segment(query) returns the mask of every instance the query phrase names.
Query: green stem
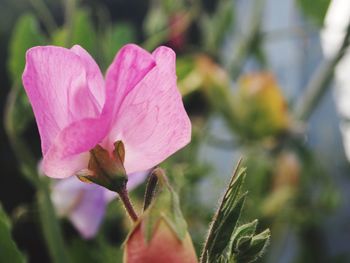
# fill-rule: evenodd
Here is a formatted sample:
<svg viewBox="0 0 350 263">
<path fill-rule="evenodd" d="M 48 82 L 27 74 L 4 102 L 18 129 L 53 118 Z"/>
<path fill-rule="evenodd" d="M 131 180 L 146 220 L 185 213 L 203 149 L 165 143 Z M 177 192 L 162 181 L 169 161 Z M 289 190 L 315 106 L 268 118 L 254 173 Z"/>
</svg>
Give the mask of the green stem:
<svg viewBox="0 0 350 263">
<path fill-rule="evenodd" d="M 54 263 L 65 263 L 70 262 L 69 258 L 64 245 L 64 240 L 61 231 L 58 219 L 57 219 L 53 205 L 50 197 L 50 193 L 49 188 L 47 183 L 42 180 L 41 185 L 37 191 L 37 201 L 42 229 L 49 251 L 51 258 Z"/>
<path fill-rule="evenodd" d="M 59 263 L 63 263 L 68 262 L 68 255 L 65 249 L 62 234 L 61 234 L 59 222 L 55 214 L 52 202 L 51 201 L 49 187 L 45 177 L 39 177 L 37 170 L 37 163 L 21 137 L 16 130 L 15 125 L 15 120 L 13 115 L 18 97 L 20 96 L 20 87 L 14 86 L 11 90 L 7 102 L 5 112 L 5 127 L 9 140 L 22 172 L 31 183 L 35 186 L 39 211 L 40 213 L 40 220 L 44 236 L 51 256 L 52 262 Z"/>
<path fill-rule="evenodd" d="M 308 119 L 323 97 L 325 93 L 330 86 L 330 83 L 333 77 L 335 67 L 345 54 L 350 42 L 350 22 L 346 31 L 346 33 L 341 46 L 338 51 L 332 58 L 326 59 L 321 63 L 312 76 L 307 85 L 304 93 L 301 97 L 295 108 L 295 115 L 299 120 L 304 121 Z"/>
<path fill-rule="evenodd" d="M 133 222 L 135 222 L 138 220 L 138 216 L 135 211 L 132 204 L 131 200 L 130 200 L 126 186 L 125 184 L 125 187 L 122 188 L 120 192 L 118 192 L 120 199 L 122 202 L 128 214 Z"/>
<path fill-rule="evenodd" d="M 252 13 L 248 31 L 247 35 L 241 39 L 239 41 L 235 50 L 233 58 L 228 67 L 228 71 L 230 72 L 230 77 L 235 80 L 239 75 L 241 71 L 243 65 L 247 57 L 256 46 L 261 36 L 260 31 L 261 26 L 261 22 L 263 14 L 265 1 L 263 0 L 259 0 L 255 5 Z"/>
<path fill-rule="evenodd" d="M 74 16 L 76 9 L 77 4 L 77 0 L 64 0 L 65 16 L 65 26 L 67 30 L 67 36 L 65 40 L 65 45 L 66 47 L 70 47 L 72 43 L 73 35 L 74 20 Z"/>
<path fill-rule="evenodd" d="M 32 5 L 36 10 L 38 14 L 49 33 L 50 33 L 54 32 L 57 28 L 57 25 L 49 9 L 43 0 L 30 0 L 30 1 Z"/>
</svg>

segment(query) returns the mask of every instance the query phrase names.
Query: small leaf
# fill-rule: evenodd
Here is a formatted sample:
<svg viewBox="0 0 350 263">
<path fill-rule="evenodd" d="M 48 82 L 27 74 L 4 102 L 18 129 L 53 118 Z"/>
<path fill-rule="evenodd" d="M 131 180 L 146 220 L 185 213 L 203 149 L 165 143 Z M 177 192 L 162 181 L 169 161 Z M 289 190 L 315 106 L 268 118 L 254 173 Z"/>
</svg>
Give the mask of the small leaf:
<svg viewBox="0 0 350 263">
<path fill-rule="evenodd" d="M 0 207 L 0 262 L 4 262 L 19 263 L 25 262 L 25 258 L 24 257 L 18 249 L 17 246 L 11 237 L 11 226 L 10 221 L 3 210 L 1 206 Z"/>
<path fill-rule="evenodd" d="M 236 229 L 232 239 L 231 252 L 231 254 L 233 254 L 238 251 L 236 251 L 237 244 L 239 243 L 240 238 L 245 237 L 252 237 L 255 233 L 258 221 L 259 220 L 255 220 L 250 223 L 245 224 L 240 226 Z"/>
<path fill-rule="evenodd" d="M 215 258 L 218 255 L 223 253 L 230 240 L 233 231 L 238 221 L 241 211 L 245 199 L 246 193 L 242 195 L 240 194 L 246 173 L 245 174 L 245 169 L 240 167 L 240 162 L 239 162 L 234 172 L 228 188 L 225 193 L 219 208 L 215 215 L 211 226 L 209 232 L 205 246 L 202 253 L 202 257 L 201 262 L 205 262 L 208 260 L 207 255 L 209 255 L 209 259 Z M 224 242 L 220 241 L 222 233 L 225 237 L 226 246 L 224 248 Z M 229 235 L 223 232 L 229 231 Z"/>
<path fill-rule="evenodd" d="M 254 236 L 251 240 L 249 248 L 244 251 L 244 253 L 239 253 L 237 257 L 237 262 L 241 263 L 252 262 L 256 261 L 259 257 L 261 257 L 265 250 L 269 242 L 270 238 L 270 230 L 268 229 L 259 234 Z"/>
</svg>

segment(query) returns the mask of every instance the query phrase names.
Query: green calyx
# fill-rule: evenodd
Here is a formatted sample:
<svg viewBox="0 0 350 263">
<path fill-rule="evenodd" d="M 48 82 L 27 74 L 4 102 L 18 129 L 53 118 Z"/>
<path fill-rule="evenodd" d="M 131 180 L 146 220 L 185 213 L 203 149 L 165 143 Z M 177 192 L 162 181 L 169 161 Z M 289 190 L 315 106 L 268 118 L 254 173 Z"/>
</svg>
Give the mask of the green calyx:
<svg viewBox="0 0 350 263">
<path fill-rule="evenodd" d="M 121 140 L 114 143 L 114 149 L 111 155 L 107 150 L 103 148 L 99 145 L 95 146 L 90 152 L 90 157 L 88 165 L 88 169 L 81 172 L 76 176 L 80 179 L 85 182 L 91 182 L 97 184 L 106 188 L 110 190 L 118 193 L 125 189 L 127 181 L 128 180 L 124 166 L 125 154 L 125 150 L 124 145 Z"/>
<path fill-rule="evenodd" d="M 158 180 L 157 187 L 154 198 L 144 213 L 145 213 L 144 221 L 145 231 L 145 236 L 146 242 L 150 241 L 157 225 L 161 220 L 164 220 L 172 230 L 176 236 L 179 240 L 183 240 L 185 238 L 187 231 L 187 224 L 184 218 L 180 208 L 179 198 L 177 194 L 170 185 L 166 176 L 163 170 L 157 167 L 152 173 L 152 175 L 157 177 Z"/>
<path fill-rule="evenodd" d="M 145 242 L 149 243 L 154 235 L 158 225 L 163 221 L 172 231 L 175 237 L 180 241 L 185 239 L 187 232 L 187 224 L 180 209 L 179 198 L 175 191 L 171 187 L 163 170 L 159 168 L 155 168 L 152 172 L 149 178 L 148 186 L 147 186 L 145 199 L 150 199 L 145 204 L 143 213 L 130 232 L 124 243 L 125 245 L 133 233 L 139 226 L 142 222 L 143 227 Z"/>
</svg>

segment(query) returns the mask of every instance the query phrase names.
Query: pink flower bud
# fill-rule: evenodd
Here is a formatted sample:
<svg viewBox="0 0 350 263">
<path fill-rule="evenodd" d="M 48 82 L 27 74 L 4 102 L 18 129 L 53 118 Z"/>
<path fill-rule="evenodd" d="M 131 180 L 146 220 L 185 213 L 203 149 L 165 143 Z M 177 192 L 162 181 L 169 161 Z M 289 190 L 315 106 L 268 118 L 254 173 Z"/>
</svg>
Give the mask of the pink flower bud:
<svg viewBox="0 0 350 263">
<path fill-rule="evenodd" d="M 190 235 L 187 232 L 184 238 L 181 241 L 176 234 L 166 221 L 161 218 L 158 222 L 149 241 L 145 236 L 145 224 L 142 222 L 132 231 L 125 245 L 124 258 L 124 263 L 196 263 L 198 262 L 195 250 L 194 249 Z"/>
</svg>

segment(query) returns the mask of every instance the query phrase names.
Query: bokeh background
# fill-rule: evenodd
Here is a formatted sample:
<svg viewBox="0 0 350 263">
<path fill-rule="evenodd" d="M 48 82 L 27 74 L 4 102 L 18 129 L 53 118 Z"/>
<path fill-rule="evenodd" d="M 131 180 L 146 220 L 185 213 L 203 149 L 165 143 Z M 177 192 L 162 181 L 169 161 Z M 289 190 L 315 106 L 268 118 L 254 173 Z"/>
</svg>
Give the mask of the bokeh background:
<svg viewBox="0 0 350 263">
<path fill-rule="evenodd" d="M 57 45 L 69 47 L 77 43 L 89 51 L 104 72 L 118 50 L 124 43 L 134 42 L 151 51 L 159 45 L 171 46 L 177 53 L 178 84 L 193 125 L 192 143 L 162 164 L 180 195 L 182 207 L 197 250 L 201 248 L 212 215 L 238 160 L 242 157 L 248 173 L 246 185 L 249 194 L 241 222 L 259 218 L 261 230 L 269 226 L 272 233 L 271 244 L 261 262 L 350 262 L 350 169 L 346 152 L 350 158 L 350 132 L 349 128 L 350 108 L 350 57 L 348 50 L 350 30 L 350 5 L 348 0 L 168 0 L 89 0 L 0 0 L 0 102 L 2 121 L 0 133 L 1 155 L 0 203 L 11 219 L 13 237 L 30 262 L 50 262 L 41 229 L 35 188 L 25 175 L 28 169 L 32 169 L 40 159 L 40 141 L 32 113 L 21 84 L 25 50 L 36 45 Z M 87 241 L 82 239 L 68 220 L 61 219 L 64 238 L 74 262 L 121 262 L 120 246 L 125 237 L 127 221 L 119 204 L 113 201 L 109 206 L 100 231 L 97 236 Z M 141 201 L 144 189 L 143 184 L 132 193 L 133 199 Z"/>
</svg>

